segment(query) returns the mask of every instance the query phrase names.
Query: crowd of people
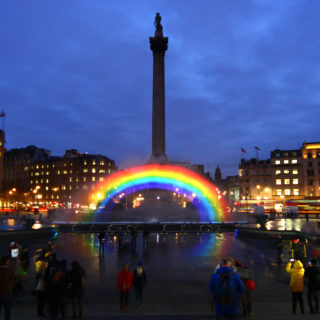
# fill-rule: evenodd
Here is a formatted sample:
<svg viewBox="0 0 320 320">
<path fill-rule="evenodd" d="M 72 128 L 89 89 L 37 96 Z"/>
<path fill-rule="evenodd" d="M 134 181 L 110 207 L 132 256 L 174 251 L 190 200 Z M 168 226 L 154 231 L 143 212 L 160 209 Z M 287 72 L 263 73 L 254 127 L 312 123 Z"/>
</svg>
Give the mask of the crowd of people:
<svg viewBox="0 0 320 320">
<path fill-rule="evenodd" d="M 43 247 L 35 252 L 34 260 L 36 273 L 34 281 L 34 289 L 30 292 L 37 299 L 37 317 L 42 318 L 49 317 L 49 319 L 56 320 L 60 314 L 62 319 L 67 319 L 65 306 L 67 297 L 71 298 L 73 314 L 72 318 L 82 318 L 82 296 L 83 296 L 86 273 L 78 261 L 72 261 L 69 270 L 65 259 L 58 260 L 57 256 L 50 241 Z M 29 264 L 29 256 L 27 248 L 21 247 L 17 243 L 11 242 L 9 249 L 9 254 L 2 256 L 0 260 L 0 311 L 2 306 L 4 307 L 4 316 L 5 320 L 11 320 L 11 308 L 13 297 L 17 297 L 18 292 L 23 288 L 23 282 L 27 275 Z M 47 314 L 44 312 L 47 308 Z"/>
<path fill-rule="evenodd" d="M 66 259 L 59 260 L 51 242 L 47 242 L 44 246 L 36 251 L 33 257 L 36 273 L 32 293 L 36 301 L 36 310 L 38 317 L 49 317 L 49 319 L 67 319 L 66 306 L 71 300 L 72 310 L 72 318 L 82 318 L 83 314 L 82 299 L 84 294 L 86 278 L 86 272 L 78 261 L 73 261 L 68 267 Z M 253 315 L 252 294 L 255 289 L 255 282 L 253 271 L 239 260 L 231 258 L 225 258 L 218 264 L 210 280 L 209 289 L 212 295 L 212 305 L 215 304 L 216 319 L 236 319 L 240 316 L 249 317 Z M 290 281 L 289 287 L 292 295 L 292 314 L 296 313 L 299 306 L 301 314 L 305 312 L 303 294 L 306 292 L 310 313 L 314 314 L 319 313 L 320 273 L 320 267 L 318 259 L 312 259 L 307 262 L 305 246 L 307 242 L 295 239 L 290 242 L 290 252 L 292 259 L 283 267 L 283 241 L 280 236 L 274 241 L 277 254 L 277 262 L 288 274 Z M 30 261 L 28 248 L 21 246 L 13 241 L 9 247 L 9 254 L 2 256 L 0 260 L 0 308 L 4 307 L 5 320 L 10 320 L 10 312 L 13 296 L 18 296 L 28 272 Z M 118 274 L 117 278 L 120 312 L 128 312 L 130 292 L 135 291 L 135 304 L 136 310 L 142 310 L 144 293 L 148 282 L 145 268 L 140 260 L 131 271 L 129 265 L 125 264 Z M 98 234 L 99 248 L 99 255 L 104 255 L 104 246 L 106 235 L 103 231 Z M 136 227 L 132 227 L 130 234 L 132 250 L 136 249 L 138 233 Z M 124 232 L 119 228 L 117 235 L 119 250 L 122 249 Z M 143 247 L 148 244 L 149 229 L 143 229 Z M 307 290 L 304 289 L 306 283 Z"/>
</svg>

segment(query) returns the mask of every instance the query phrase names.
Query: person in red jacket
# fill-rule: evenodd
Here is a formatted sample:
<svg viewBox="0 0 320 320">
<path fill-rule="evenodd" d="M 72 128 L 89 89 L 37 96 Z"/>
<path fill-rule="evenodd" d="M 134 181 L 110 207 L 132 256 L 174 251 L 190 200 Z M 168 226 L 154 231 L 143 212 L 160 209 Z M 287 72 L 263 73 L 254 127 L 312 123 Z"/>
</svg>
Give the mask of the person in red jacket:
<svg viewBox="0 0 320 320">
<path fill-rule="evenodd" d="M 119 272 L 118 277 L 118 285 L 120 293 L 120 311 L 123 312 L 128 308 L 129 294 L 131 288 L 133 283 L 133 278 L 134 280 L 133 274 L 129 269 L 128 265 L 126 264 L 123 269 Z"/>
</svg>

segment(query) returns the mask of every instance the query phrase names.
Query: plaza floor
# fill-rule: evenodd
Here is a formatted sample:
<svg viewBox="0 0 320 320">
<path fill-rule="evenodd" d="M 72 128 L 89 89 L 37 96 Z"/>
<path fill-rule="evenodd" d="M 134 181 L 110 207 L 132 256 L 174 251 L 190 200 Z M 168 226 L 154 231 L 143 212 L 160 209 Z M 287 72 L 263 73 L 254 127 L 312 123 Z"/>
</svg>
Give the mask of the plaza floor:
<svg viewBox="0 0 320 320">
<path fill-rule="evenodd" d="M 84 319 L 151 319 L 207 319 L 214 318 L 214 311 L 211 304 L 211 297 L 208 287 L 211 276 L 217 264 L 225 257 L 231 256 L 236 260 L 240 260 L 254 271 L 256 283 L 256 288 L 253 294 L 253 305 L 254 319 L 292 319 L 291 310 L 291 297 L 289 289 L 289 278 L 284 269 L 284 265 L 279 269 L 275 262 L 275 248 L 272 240 L 265 240 L 238 238 L 234 233 L 225 233 L 221 236 L 214 234 L 151 234 L 147 248 L 143 247 L 141 234 L 138 239 L 136 250 L 132 249 L 130 237 L 126 235 L 123 249 L 119 251 L 116 238 L 108 236 L 105 246 L 104 255 L 100 257 L 97 238 L 95 234 L 76 234 L 60 233 L 54 243 L 54 250 L 57 254 L 58 259 L 67 259 L 68 265 L 74 260 L 78 260 L 87 272 L 87 282 L 84 299 Z M 119 311 L 118 292 L 116 279 L 118 273 L 124 264 L 128 262 L 132 270 L 139 259 L 144 263 L 148 278 L 148 286 L 145 291 L 143 311 L 136 311 L 134 304 L 134 291 L 131 292 L 129 312 L 122 315 Z M 12 319 L 36 319 L 36 300 L 30 293 L 34 286 L 34 267 L 32 263 L 24 286 L 24 290 L 14 303 Z M 29 239 L 29 242 L 21 243 L 28 246 L 31 252 L 41 247 L 45 243 Z M 314 256 L 320 254 L 317 247 L 310 245 L 308 249 L 308 256 Z M 0 243 L 0 254 L 5 254 L 9 243 Z M 286 246 L 284 257 L 285 262 L 290 258 L 288 242 L 284 242 Z M 67 312 L 71 317 L 71 306 L 68 300 L 67 305 Z M 305 311 L 308 312 L 305 292 Z M 302 319 L 307 316 L 295 315 Z"/>
</svg>

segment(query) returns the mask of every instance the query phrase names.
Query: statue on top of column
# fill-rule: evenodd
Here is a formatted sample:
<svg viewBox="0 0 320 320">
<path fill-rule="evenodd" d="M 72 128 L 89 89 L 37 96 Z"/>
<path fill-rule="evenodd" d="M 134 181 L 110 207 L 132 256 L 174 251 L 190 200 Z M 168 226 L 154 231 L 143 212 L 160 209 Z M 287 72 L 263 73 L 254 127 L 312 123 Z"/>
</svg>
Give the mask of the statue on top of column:
<svg viewBox="0 0 320 320">
<path fill-rule="evenodd" d="M 154 21 L 154 24 L 156 28 L 155 35 L 155 37 L 163 37 L 163 34 L 161 22 L 161 17 L 159 13 L 157 13 Z"/>
</svg>

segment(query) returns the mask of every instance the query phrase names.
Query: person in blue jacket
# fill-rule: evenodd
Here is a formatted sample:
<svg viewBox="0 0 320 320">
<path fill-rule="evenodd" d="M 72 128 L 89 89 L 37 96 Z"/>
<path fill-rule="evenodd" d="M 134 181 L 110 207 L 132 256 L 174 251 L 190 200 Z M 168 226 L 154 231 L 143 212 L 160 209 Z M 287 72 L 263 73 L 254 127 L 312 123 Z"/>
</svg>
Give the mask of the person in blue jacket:
<svg viewBox="0 0 320 320">
<path fill-rule="evenodd" d="M 233 320 L 238 319 L 239 313 L 239 301 L 240 295 L 244 293 L 246 289 L 243 283 L 238 274 L 237 275 L 225 259 L 222 263 L 220 268 L 212 275 L 209 287 L 215 301 L 216 317 L 217 320 L 224 319 Z"/>
</svg>

